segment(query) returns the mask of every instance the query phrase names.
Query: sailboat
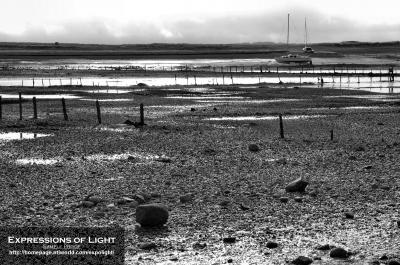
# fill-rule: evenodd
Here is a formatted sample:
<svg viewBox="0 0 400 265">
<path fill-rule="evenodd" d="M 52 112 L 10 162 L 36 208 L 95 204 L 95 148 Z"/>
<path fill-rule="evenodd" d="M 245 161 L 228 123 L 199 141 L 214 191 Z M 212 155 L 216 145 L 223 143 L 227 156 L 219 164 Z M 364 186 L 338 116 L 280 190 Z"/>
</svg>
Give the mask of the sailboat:
<svg viewBox="0 0 400 265">
<path fill-rule="evenodd" d="M 303 49 L 304 52 L 307 53 L 314 53 L 314 51 L 311 47 L 307 47 L 308 34 L 307 30 L 306 19 L 305 20 L 305 47 Z"/>
<path fill-rule="evenodd" d="M 289 22 L 290 16 L 288 13 L 288 24 L 287 43 L 287 51 L 288 55 L 283 56 L 279 57 L 274 57 L 274 58 L 278 63 L 289 64 L 312 64 L 312 60 L 311 58 L 307 56 L 303 56 L 291 54 L 289 52 Z"/>
</svg>

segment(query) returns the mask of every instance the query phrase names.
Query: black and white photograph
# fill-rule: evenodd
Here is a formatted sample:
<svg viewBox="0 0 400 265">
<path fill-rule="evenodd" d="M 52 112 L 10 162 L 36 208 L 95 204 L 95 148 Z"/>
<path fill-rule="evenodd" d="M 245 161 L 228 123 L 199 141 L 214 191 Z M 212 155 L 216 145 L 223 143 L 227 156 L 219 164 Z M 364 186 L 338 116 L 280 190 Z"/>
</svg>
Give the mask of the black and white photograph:
<svg viewBox="0 0 400 265">
<path fill-rule="evenodd" d="M 249 265 L 346 265 L 400 265 L 400 1 L 394 0 L 296 0 L 2 0 L 0 8 L 0 265 L 219 265 L 226 264 Z"/>
</svg>

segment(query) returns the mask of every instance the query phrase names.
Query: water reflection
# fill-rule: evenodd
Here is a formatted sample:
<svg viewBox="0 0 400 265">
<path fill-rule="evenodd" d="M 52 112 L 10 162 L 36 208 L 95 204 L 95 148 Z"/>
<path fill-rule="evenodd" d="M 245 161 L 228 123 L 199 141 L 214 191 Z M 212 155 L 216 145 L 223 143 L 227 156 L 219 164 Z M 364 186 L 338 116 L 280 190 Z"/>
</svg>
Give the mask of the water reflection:
<svg viewBox="0 0 400 265">
<path fill-rule="evenodd" d="M 35 139 L 41 137 L 51 136 L 51 134 L 47 134 L 31 133 L 14 132 L 10 132 L 8 133 L 0 133 L 0 141 L 7 141 L 16 140 L 31 139 Z"/>
<path fill-rule="evenodd" d="M 222 117 L 208 118 L 204 120 L 208 120 L 225 121 L 233 121 L 238 120 L 236 121 L 249 120 L 276 120 L 280 118 L 277 116 L 240 116 L 238 117 Z M 313 118 L 317 118 L 326 117 L 329 115 L 291 115 L 289 116 L 284 116 L 283 119 L 288 120 L 304 119 Z"/>
</svg>

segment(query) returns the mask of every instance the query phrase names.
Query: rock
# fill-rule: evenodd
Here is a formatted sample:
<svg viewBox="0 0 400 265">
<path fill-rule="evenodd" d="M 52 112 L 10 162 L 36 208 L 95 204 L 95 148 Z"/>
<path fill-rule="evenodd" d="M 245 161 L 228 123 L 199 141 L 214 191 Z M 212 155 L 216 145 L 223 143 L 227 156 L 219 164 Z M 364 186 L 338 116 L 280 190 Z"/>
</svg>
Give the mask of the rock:
<svg viewBox="0 0 400 265">
<path fill-rule="evenodd" d="M 129 203 L 128 206 L 128 207 L 133 208 L 135 208 L 139 206 L 139 203 L 137 201 L 133 201 Z"/>
<path fill-rule="evenodd" d="M 14 188 L 18 186 L 14 183 L 10 183 L 9 186 L 9 187 Z"/>
<path fill-rule="evenodd" d="M 219 110 L 215 107 L 212 109 L 215 111 Z"/>
<path fill-rule="evenodd" d="M 381 187 L 381 189 L 386 190 L 390 190 L 390 187 L 385 185 Z"/>
<path fill-rule="evenodd" d="M 400 263 L 399 262 L 395 260 L 390 260 L 392 261 L 389 261 L 388 265 L 400 265 Z"/>
<path fill-rule="evenodd" d="M 310 183 L 306 181 L 301 177 L 299 177 L 299 178 L 295 180 L 286 186 L 285 188 L 287 192 L 304 192 L 306 187 L 306 186 Z"/>
<path fill-rule="evenodd" d="M 400 227 L 400 220 L 398 220 L 397 223 L 398 227 Z"/>
<path fill-rule="evenodd" d="M 326 244 L 321 246 L 320 246 L 315 249 L 320 250 L 329 250 L 335 248 L 335 246 L 332 246 L 328 244 Z"/>
<path fill-rule="evenodd" d="M 139 204 L 143 204 L 147 202 L 146 201 L 142 195 L 138 195 L 138 194 L 134 196 L 134 198 Z"/>
<path fill-rule="evenodd" d="M 149 194 L 152 196 L 150 197 L 155 198 L 161 198 L 161 194 L 156 192 L 153 192 Z"/>
<path fill-rule="evenodd" d="M 95 205 L 96 205 L 101 202 L 101 199 L 97 196 L 92 196 L 90 197 L 89 197 L 87 201 L 91 202 Z"/>
<path fill-rule="evenodd" d="M 278 247 L 278 243 L 270 241 L 268 241 L 266 245 L 267 248 L 277 248 Z"/>
<path fill-rule="evenodd" d="M 388 257 L 385 255 L 384 255 L 378 259 L 382 260 L 388 260 Z"/>
<path fill-rule="evenodd" d="M 283 164 L 283 165 L 287 164 L 287 162 L 286 158 L 278 158 L 280 159 L 276 159 L 275 162 L 279 164 Z"/>
<path fill-rule="evenodd" d="M 103 212 L 99 212 L 95 213 L 93 217 L 96 219 L 100 219 L 105 217 L 107 215 Z"/>
<path fill-rule="evenodd" d="M 345 217 L 349 219 L 353 219 L 354 217 L 354 213 L 349 211 L 344 213 Z"/>
<path fill-rule="evenodd" d="M 90 194 L 86 196 L 83 200 L 84 201 L 88 201 L 90 197 L 94 196 L 94 193 L 90 193 Z"/>
<path fill-rule="evenodd" d="M 287 197 L 280 197 L 279 201 L 280 199 L 280 201 L 285 203 L 288 202 L 289 198 Z"/>
<path fill-rule="evenodd" d="M 86 208 L 90 208 L 96 205 L 92 202 L 88 201 L 83 201 L 82 204 L 82 206 Z"/>
<path fill-rule="evenodd" d="M 300 256 L 291 262 L 292 264 L 301 265 L 307 265 L 312 263 L 313 261 L 309 258 L 304 256 Z"/>
<path fill-rule="evenodd" d="M 356 151 L 360 152 L 361 151 L 365 151 L 365 147 L 360 145 L 361 146 L 357 146 L 353 149 Z"/>
<path fill-rule="evenodd" d="M 136 222 L 138 222 L 141 226 L 148 227 L 152 227 L 164 225 L 167 222 L 169 215 L 167 207 L 163 204 L 159 203 L 155 203 L 153 204 L 147 204 L 139 205 L 136 210 Z"/>
<path fill-rule="evenodd" d="M 223 237 L 223 242 L 226 243 L 235 243 L 236 242 L 236 238 L 234 237 L 225 237 L 224 239 Z"/>
<path fill-rule="evenodd" d="M 349 160 L 356 160 L 356 157 L 354 156 L 349 156 Z"/>
<path fill-rule="evenodd" d="M 260 150 L 259 146 L 255 144 L 250 144 L 248 147 L 249 151 L 256 152 Z"/>
<path fill-rule="evenodd" d="M 302 202 L 303 200 L 303 198 L 301 197 L 296 197 L 293 199 L 297 202 Z"/>
<path fill-rule="evenodd" d="M 249 206 L 242 204 L 239 205 L 241 210 L 248 210 L 251 208 Z"/>
<path fill-rule="evenodd" d="M 118 199 L 115 203 L 117 205 L 122 205 L 127 203 L 127 202 L 123 197 L 122 199 Z"/>
<path fill-rule="evenodd" d="M 231 202 L 228 200 L 224 200 L 218 203 L 220 204 L 218 205 L 222 206 L 226 206 Z"/>
<path fill-rule="evenodd" d="M 169 260 L 172 261 L 178 261 L 178 257 L 176 256 L 171 257 Z"/>
<path fill-rule="evenodd" d="M 233 259 L 231 258 L 227 260 L 227 263 L 233 263 Z"/>
<path fill-rule="evenodd" d="M 186 194 L 180 197 L 180 202 L 183 203 L 189 202 L 193 200 L 194 196 L 193 195 L 189 193 L 190 194 Z"/>
<path fill-rule="evenodd" d="M 197 243 L 193 244 L 193 248 L 196 249 L 203 249 L 208 245 L 206 243 L 202 243 L 196 242 Z"/>
<path fill-rule="evenodd" d="M 137 195 L 141 195 L 144 199 L 146 202 L 150 201 L 152 197 L 151 195 L 145 192 L 142 192 Z"/>
<path fill-rule="evenodd" d="M 150 249 L 155 248 L 157 247 L 155 243 L 153 242 L 150 242 L 146 243 L 142 243 L 138 244 L 138 247 L 141 249 Z"/>
<path fill-rule="evenodd" d="M 315 190 L 314 190 L 310 192 L 309 195 L 314 197 L 318 195 L 318 192 Z"/>
<path fill-rule="evenodd" d="M 195 108 L 191 108 L 192 113 L 193 112 L 197 110 Z"/>
<path fill-rule="evenodd" d="M 347 258 L 348 256 L 348 255 L 347 251 L 342 248 L 335 248 L 330 251 L 330 257 L 335 258 Z"/>
</svg>

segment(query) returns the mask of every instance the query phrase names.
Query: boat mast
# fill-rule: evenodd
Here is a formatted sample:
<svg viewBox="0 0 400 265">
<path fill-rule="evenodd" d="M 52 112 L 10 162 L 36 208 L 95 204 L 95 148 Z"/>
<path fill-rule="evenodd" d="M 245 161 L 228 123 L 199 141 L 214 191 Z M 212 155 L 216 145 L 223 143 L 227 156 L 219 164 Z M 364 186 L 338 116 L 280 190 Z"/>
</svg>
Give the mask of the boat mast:
<svg viewBox="0 0 400 265">
<path fill-rule="evenodd" d="M 287 41 L 287 51 L 289 54 L 289 45 L 288 47 L 289 43 L 289 13 L 288 16 L 288 26 Z"/>
<path fill-rule="evenodd" d="M 305 19 L 305 49 L 307 46 L 307 32 L 306 21 L 306 17 Z"/>
</svg>

